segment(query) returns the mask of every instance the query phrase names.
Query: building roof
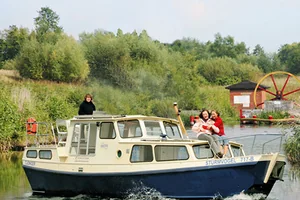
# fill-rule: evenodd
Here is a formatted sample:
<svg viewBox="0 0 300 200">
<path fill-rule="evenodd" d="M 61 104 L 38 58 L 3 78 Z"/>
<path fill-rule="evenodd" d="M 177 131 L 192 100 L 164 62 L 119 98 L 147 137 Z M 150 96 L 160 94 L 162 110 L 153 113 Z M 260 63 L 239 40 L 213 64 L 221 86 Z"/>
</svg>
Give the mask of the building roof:
<svg viewBox="0 0 300 200">
<path fill-rule="evenodd" d="M 250 90 L 254 91 L 257 84 L 257 83 L 247 80 L 245 80 L 239 83 L 235 84 L 225 87 L 226 89 L 233 90 Z M 265 89 L 269 88 L 268 86 L 260 85 L 260 87 Z M 259 87 L 258 90 L 260 90 Z"/>
</svg>

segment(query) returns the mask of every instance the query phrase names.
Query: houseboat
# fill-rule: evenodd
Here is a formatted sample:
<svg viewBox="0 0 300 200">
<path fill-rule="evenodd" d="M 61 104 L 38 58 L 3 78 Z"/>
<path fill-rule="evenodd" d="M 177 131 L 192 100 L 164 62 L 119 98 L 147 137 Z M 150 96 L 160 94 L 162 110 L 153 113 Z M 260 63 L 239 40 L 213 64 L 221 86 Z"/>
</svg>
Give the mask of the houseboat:
<svg viewBox="0 0 300 200">
<path fill-rule="evenodd" d="M 212 199 L 218 197 L 229 197 L 243 192 L 247 194 L 261 193 L 267 196 L 277 180 L 282 180 L 285 163 L 285 157 L 278 153 L 270 153 L 254 155 L 245 155 L 242 144 L 231 140 L 228 153 L 224 158 L 217 157 L 210 147 L 208 141 L 193 139 L 189 139 L 180 119 L 165 118 L 153 116 L 135 115 L 108 115 L 95 112 L 91 115 L 76 116 L 67 120 L 57 120 L 54 125 L 43 122 L 37 122 L 31 119 L 27 124 L 27 143 L 22 160 L 24 169 L 34 194 L 56 196 L 74 196 L 80 194 L 114 198 L 125 198 L 132 193 L 143 192 L 147 195 L 149 190 L 157 192 L 163 197 L 181 199 Z"/>
</svg>

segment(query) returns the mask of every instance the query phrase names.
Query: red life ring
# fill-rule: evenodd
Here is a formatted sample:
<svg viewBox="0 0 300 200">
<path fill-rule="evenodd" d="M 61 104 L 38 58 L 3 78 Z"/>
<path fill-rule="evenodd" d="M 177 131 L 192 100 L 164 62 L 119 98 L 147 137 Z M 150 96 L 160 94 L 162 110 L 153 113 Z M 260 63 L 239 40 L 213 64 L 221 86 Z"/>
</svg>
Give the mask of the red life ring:
<svg viewBox="0 0 300 200">
<path fill-rule="evenodd" d="M 31 118 L 33 117 L 29 118 L 28 119 L 26 123 L 27 134 L 36 134 L 38 126 L 37 122 L 36 122 L 35 118 Z"/>
</svg>

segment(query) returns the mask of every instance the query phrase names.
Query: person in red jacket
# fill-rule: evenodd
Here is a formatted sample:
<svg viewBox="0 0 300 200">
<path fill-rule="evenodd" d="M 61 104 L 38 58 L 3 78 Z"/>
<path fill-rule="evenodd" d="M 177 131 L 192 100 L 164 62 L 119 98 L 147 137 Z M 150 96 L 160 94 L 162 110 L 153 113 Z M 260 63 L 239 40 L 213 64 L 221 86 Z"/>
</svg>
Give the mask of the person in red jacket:
<svg viewBox="0 0 300 200">
<path fill-rule="evenodd" d="M 213 132 L 212 131 L 212 136 L 215 137 L 216 141 L 217 139 L 223 147 L 223 153 L 225 156 L 228 151 L 228 148 L 229 142 L 225 135 L 224 129 L 224 125 L 219 113 L 215 110 L 212 110 L 211 113 L 211 119 L 214 120 L 214 123 L 211 128 L 212 128 Z"/>
</svg>

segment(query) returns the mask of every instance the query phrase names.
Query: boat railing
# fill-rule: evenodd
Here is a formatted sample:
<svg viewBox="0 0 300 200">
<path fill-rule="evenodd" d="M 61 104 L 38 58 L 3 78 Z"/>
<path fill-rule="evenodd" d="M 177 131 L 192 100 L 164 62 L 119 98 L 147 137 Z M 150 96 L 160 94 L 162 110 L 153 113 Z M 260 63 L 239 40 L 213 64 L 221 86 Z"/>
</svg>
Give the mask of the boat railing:
<svg viewBox="0 0 300 200">
<path fill-rule="evenodd" d="M 54 131 L 53 125 L 51 123 L 43 122 L 34 122 L 28 123 L 27 121 L 26 126 L 26 133 L 27 131 L 26 138 L 26 147 L 35 147 L 51 145 L 56 145 L 56 137 Z M 33 128 L 34 126 L 34 130 L 33 132 Z"/>
<path fill-rule="evenodd" d="M 283 153 L 283 149 L 282 147 L 283 139 L 287 136 L 284 134 L 253 134 L 255 135 L 251 135 L 232 137 L 228 137 L 229 141 L 237 141 L 243 144 L 243 148 L 246 153 L 246 154 L 261 153 L 261 154 L 275 152 Z"/>
</svg>

